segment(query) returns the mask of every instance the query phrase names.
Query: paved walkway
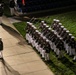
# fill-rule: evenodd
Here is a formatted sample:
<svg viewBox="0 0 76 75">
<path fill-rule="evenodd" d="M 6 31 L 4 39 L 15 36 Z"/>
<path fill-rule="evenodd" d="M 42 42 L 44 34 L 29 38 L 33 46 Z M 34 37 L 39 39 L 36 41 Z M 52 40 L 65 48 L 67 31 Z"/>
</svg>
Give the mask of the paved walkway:
<svg viewBox="0 0 76 75">
<path fill-rule="evenodd" d="M 4 59 L 2 60 L 0 60 L 0 75 L 54 75 L 45 64 L 36 53 L 31 46 L 30 47 L 27 43 L 18 32 L 13 30 L 13 29 L 7 27 L 8 26 L 10 26 L 10 27 L 14 28 L 15 27 L 11 26 L 10 25 L 13 25 L 10 23 L 6 21 L 9 21 L 5 19 L 6 20 L 2 19 L 4 20 L 3 23 L 7 25 L 5 26 L 0 26 L 0 36 L 2 37 L 4 45 L 4 49 L 3 54 Z M 9 24 L 7 23 L 11 24 L 9 25 L 6 24 Z"/>
<path fill-rule="evenodd" d="M 22 22 L 20 20 L 16 20 L 16 19 L 10 17 L 10 18 L 7 19 L 10 20 L 11 23 L 15 23 Z"/>
</svg>

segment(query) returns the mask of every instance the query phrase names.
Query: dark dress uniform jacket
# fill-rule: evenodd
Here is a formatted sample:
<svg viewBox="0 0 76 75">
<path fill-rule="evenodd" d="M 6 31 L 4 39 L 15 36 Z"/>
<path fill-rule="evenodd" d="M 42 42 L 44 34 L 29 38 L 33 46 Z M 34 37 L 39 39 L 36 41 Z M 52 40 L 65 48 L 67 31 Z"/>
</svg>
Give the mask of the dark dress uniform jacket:
<svg viewBox="0 0 76 75">
<path fill-rule="evenodd" d="M 0 41 L 0 51 L 4 50 L 3 49 L 3 43 L 4 42 Z"/>
</svg>

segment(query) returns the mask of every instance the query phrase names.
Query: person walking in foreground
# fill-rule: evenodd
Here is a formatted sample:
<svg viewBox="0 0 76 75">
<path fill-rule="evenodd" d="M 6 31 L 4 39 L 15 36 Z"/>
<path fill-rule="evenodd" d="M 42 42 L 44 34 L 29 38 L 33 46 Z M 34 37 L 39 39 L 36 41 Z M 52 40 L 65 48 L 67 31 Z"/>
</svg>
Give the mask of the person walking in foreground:
<svg viewBox="0 0 76 75">
<path fill-rule="evenodd" d="M 0 38 L 0 59 L 4 58 L 3 57 L 2 50 L 3 52 L 3 44 L 1 36 Z"/>
</svg>

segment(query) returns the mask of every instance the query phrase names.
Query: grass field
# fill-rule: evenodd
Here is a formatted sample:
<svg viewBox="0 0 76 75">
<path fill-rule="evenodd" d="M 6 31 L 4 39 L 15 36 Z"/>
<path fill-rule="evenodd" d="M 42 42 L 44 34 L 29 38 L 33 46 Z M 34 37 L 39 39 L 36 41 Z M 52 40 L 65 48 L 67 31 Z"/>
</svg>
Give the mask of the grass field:
<svg viewBox="0 0 76 75">
<path fill-rule="evenodd" d="M 68 57 L 70 56 L 65 53 L 64 58 L 60 60 L 58 60 L 54 53 L 54 52 L 51 51 L 50 54 L 50 61 L 51 59 L 50 63 L 46 63 L 49 68 L 56 74 L 54 75 L 76 75 L 76 62 L 74 62 L 72 61 L 72 57 Z M 74 34 L 72 35 L 76 37 L 76 11 L 71 11 L 73 12 L 69 12 L 61 14 L 60 14 L 49 16 L 38 18 L 41 20 L 42 20 L 46 21 L 49 26 L 51 25 L 52 21 L 54 18 L 59 19 L 61 23 L 62 23 L 64 27 L 68 29 L 70 32 L 70 33 Z M 26 26 L 26 20 L 25 22 L 17 23 L 14 24 L 14 25 L 20 32 L 23 36 L 24 38 L 26 31 L 25 33 L 24 29 Z M 35 23 L 35 26 L 38 27 L 39 26 L 39 22 Z"/>
</svg>

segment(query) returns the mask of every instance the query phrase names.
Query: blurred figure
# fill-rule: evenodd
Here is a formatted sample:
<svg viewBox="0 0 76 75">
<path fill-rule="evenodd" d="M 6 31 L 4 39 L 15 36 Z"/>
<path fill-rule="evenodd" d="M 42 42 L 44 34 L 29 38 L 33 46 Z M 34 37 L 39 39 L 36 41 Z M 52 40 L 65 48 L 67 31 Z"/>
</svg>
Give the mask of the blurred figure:
<svg viewBox="0 0 76 75">
<path fill-rule="evenodd" d="M 2 24 L 2 18 L 4 6 L 2 2 L 2 0 L 0 0 L 0 24 Z"/>
<path fill-rule="evenodd" d="M 12 17 L 14 15 L 15 11 L 14 9 L 15 5 L 15 4 L 14 0 L 10 0 L 9 4 L 11 15 Z"/>
<path fill-rule="evenodd" d="M 46 39 L 46 45 L 44 46 L 45 54 L 45 61 L 50 61 L 50 54 L 51 48 L 49 42 L 50 41 Z"/>
<path fill-rule="evenodd" d="M 22 4 L 22 0 L 17 0 L 18 10 L 21 14 L 22 13 L 22 9 L 23 5 Z"/>
<path fill-rule="evenodd" d="M 0 59 L 4 58 L 3 57 L 2 50 L 3 52 L 3 44 L 1 36 L 0 38 Z"/>
</svg>

